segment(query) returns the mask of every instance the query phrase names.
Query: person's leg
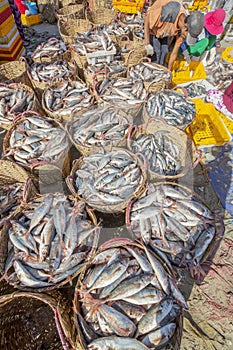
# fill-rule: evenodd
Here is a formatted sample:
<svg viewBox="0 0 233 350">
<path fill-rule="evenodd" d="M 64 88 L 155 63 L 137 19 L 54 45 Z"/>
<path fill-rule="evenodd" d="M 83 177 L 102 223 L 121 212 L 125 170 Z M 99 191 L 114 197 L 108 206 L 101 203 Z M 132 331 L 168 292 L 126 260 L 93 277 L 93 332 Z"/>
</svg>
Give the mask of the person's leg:
<svg viewBox="0 0 233 350">
<path fill-rule="evenodd" d="M 165 60 L 168 53 L 168 39 L 167 37 L 162 39 L 161 40 L 161 54 L 159 62 L 159 64 L 164 66 L 165 64 Z"/>
<path fill-rule="evenodd" d="M 153 46 L 154 52 L 153 56 L 151 56 L 151 61 L 157 63 L 159 63 L 159 61 L 161 53 L 161 48 L 160 39 L 156 38 L 155 36 L 151 36 L 150 41 L 151 45 Z"/>
</svg>

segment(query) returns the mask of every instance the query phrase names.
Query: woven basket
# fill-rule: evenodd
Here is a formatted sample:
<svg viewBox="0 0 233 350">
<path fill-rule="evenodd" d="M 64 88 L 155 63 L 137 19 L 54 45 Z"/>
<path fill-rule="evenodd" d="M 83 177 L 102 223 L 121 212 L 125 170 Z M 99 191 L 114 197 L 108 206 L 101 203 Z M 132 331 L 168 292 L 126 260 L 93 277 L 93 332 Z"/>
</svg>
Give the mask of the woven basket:
<svg viewBox="0 0 233 350">
<path fill-rule="evenodd" d="M 68 16 L 72 16 L 74 18 L 84 19 L 85 17 L 85 10 L 83 5 L 81 4 L 77 4 L 75 5 L 68 5 L 64 7 L 63 7 L 56 11 L 56 16 L 58 20 L 62 18 L 64 18 Z"/>
<path fill-rule="evenodd" d="M 131 142 L 143 134 L 154 134 L 159 131 L 166 130 L 166 135 L 176 146 L 179 150 L 180 161 L 182 169 L 182 171 L 175 175 L 161 175 L 152 171 L 148 167 L 147 171 L 148 173 L 148 177 L 151 182 L 164 180 L 174 180 L 182 177 L 186 175 L 191 169 L 195 168 L 201 159 L 202 152 L 196 150 L 196 148 L 192 140 L 188 137 L 186 133 L 180 130 L 175 127 L 168 125 L 163 121 L 153 118 L 149 118 L 147 123 L 131 129 L 128 135 L 128 147 L 132 153 Z"/>
<path fill-rule="evenodd" d="M 67 300 L 63 297 L 61 293 L 55 292 L 51 294 L 39 293 L 12 292 L 11 287 L 4 286 L 1 291 L 0 302 L 0 334 L 1 332 L 0 346 L 1 350 L 17 349 L 18 350 L 31 350 L 46 349 L 51 350 L 74 349 L 76 341 L 75 329 L 72 321 L 72 315 L 70 306 Z M 4 294 L 7 290 L 9 294 Z"/>
<path fill-rule="evenodd" d="M 82 4 L 86 2 L 85 0 L 59 0 L 58 3 L 59 4 L 59 8 L 62 8 L 69 5 Z"/>
<path fill-rule="evenodd" d="M 68 50 L 63 53 L 55 56 L 54 57 L 48 56 L 50 55 L 45 55 L 37 58 L 33 58 L 33 62 L 42 63 L 52 63 L 52 62 L 61 60 L 69 62 L 71 58 L 71 52 Z"/>
<path fill-rule="evenodd" d="M 86 16 L 86 17 L 89 21 L 95 25 L 106 24 L 104 25 L 109 25 L 112 21 L 113 19 L 117 17 L 117 12 L 107 8 L 103 7 L 102 8 L 98 8 L 92 11 L 87 11 Z"/>
<path fill-rule="evenodd" d="M 74 323 L 76 328 L 77 336 L 77 342 L 79 346 L 78 350 L 87 350 L 87 343 L 86 341 L 80 325 L 78 319 L 77 315 L 80 314 L 80 299 L 79 294 L 83 281 L 85 277 L 85 272 L 92 266 L 91 261 L 87 264 L 85 269 L 83 271 L 79 276 L 75 289 L 73 302 L 74 318 Z M 144 250 L 143 244 L 138 241 L 133 241 L 129 239 L 120 237 L 118 238 L 114 238 L 107 241 L 102 244 L 96 252 L 93 258 L 98 254 L 109 249 L 115 248 L 119 248 L 119 249 L 128 247 L 132 249 L 136 248 L 137 249 Z M 177 328 L 169 343 L 172 347 L 164 347 L 164 349 L 180 350 L 183 328 L 183 316 L 181 313 L 173 322 L 177 323 Z M 164 268 L 167 273 L 174 278 L 176 277 L 176 273 L 174 269 L 172 271 L 167 265 L 164 260 L 163 261 L 158 254 L 153 253 Z"/>
<path fill-rule="evenodd" d="M 32 110 L 39 112 L 41 111 L 41 107 L 37 98 L 32 88 L 27 85 L 25 85 L 21 83 L 12 83 L 8 85 L 7 86 L 7 87 L 11 87 L 17 89 L 17 87 L 21 87 L 19 88 L 31 94 L 33 94 L 33 102 L 31 107 L 31 111 Z M 11 125 L 12 124 L 5 124 L 2 122 L 0 122 L 1 129 L 2 128 L 8 130 L 10 129 Z M 5 86 L 5 84 L 0 84 L 1 86 Z M 17 114 L 13 114 L 14 117 Z"/>
<path fill-rule="evenodd" d="M 22 57 L 21 59 L 3 64 L 0 65 L 0 83 L 14 83 L 12 82 L 18 83 L 22 83 L 29 86 L 30 87 L 32 86 L 27 74 L 27 62 Z"/>
<path fill-rule="evenodd" d="M 70 171 L 70 150 L 68 149 L 65 153 L 60 155 L 56 162 L 51 163 L 45 162 L 37 162 L 29 166 L 25 164 L 23 167 L 35 180 L 43 183 L 48 184 L 54 183 L 58 181 L 61 181 L 64 177 L 68 175 Z M 36 112 L 32 111 L 26 111 L 16 120 L 12 126 L 5 135 L 3 143 L 3 151 L 6 155 L 9 149 L 10 149 L 9 142 L 11 134 L 14 130 L 16 126 L 29 116 L 37 114 Z M 63 129 L 60 123 L 52 119 L 46 118 L 49 121 L 55 126 Z M 9 156 L 5 157 L 9 160 L 14 162 L 13 156 Z"/>
<path fill-rule="evenodd" d="M 68 44 L 72 44 L 76 43 L 78 35 L 78 32 L 82 34 L 91 29 L 93 25 L 88 20 L 84 19 L 77 19 L 69 18 L 69 17 L 65 19 L 59 19 L 58 23 L 58 27 L 59 33 L 62 38 L 63 41 Z"/>
<path fill-rule="evenodd" d="M 145 47 L 145 39 L 143 39 L 137 36 L 133 30 L 133 38 L 134 48 L 136 49 L 140 48 L 139 47 L 144 49 Z"/>
<path fill-rule="evenodd" d="M 151 66 L 157 67 L 165 72 L 169 73 L 170 74 L 170 78 L 168 82 L 168 80 L 161 79 L 160 81 L 155 81 L 149 82 L 143 81 L 145 89 L 149 92 L 155 92 L 155 93 L 164 89 L 168 88 L 171 82 L 171 78 L 172 76 L 170 70 L 169 70 L 165 67 L 160 65 L 153 62 L 147 57 L 144 57 L 140 59 L 137 64 L 143 63 L 143 61 L 148 62 L 149 62 Z M 133 69 L 134 65 L 129 68 Z M 129 69 L 127 75 L 129 76 Z"/>
<path fill-rule="evenodd" d="M 65 79 L 57 79 L 59 80 L 54 79 L 54 81 L 48 82 L 40 82 L 33 79 L 31 75 L 29 69 L 27 72 L 30 79 L 32 85 L 35 91 L 39 101 L 42 101 L 42 98 L 43 92 L 50 83 L 54 83 L 57 81 L 61 81 Z M 71 60 L 72 61 L 68 62 L 68 65 L 70 69 L 70 75 L 69 79 L 73 79 L 75 80 L 77 76 L 77 70 L 76 63 Z M 47 63 L 43 63 L 46 64 L 50 64 L 48 61 Z"/>
<path fill-rule="evenodd" d="M 70 122 L 69 121 L 66 125 L 66 129 L 70 139 L 72 143 L 81 154 L 84 155 L 88 154 L 91 150 L 91 146 L 89 147 L 88 147 L 76 142 L 73 138 L 71 134 L 72 134 L 72 128 L 73 122 L 77 120 L 77 119 L 81 119 L 83 115 L 86 111 L 87 112 L 91 110 L 87 107 L 86 109 L 79 111 L 73 110 Z M 113 107 L 109 104 L 109 108 L 114 108 L 117 113 L 127 119 L 130 125 L 133 123 L 133 119 L 130 115 L 125 113 L 124 111 L 119 108 Z M 112 146 L 123 147 L 125 147 L 127 143 L 126 140 L 127 136 L 125 136 L 125 137 L 119 140 L 112 142 L 111 141 Z M 93 106 L 93 110 L 96 110 L 96 107 Z"/>
<path fill-rule="evenodd" d="M 87 59 L 86 55 L 80 55 L 80 54 L 76 52 L 75 48 L 71 45 L 70 48 L 72 58 L 75 62 L 77 65 L 80 72 L 82 78 L 84 75 L 84 68 L 87 64 Z"/>
<path fill-rule="evenodd" d="M 128 204 L 133 198 L 137 198 L 144 192 L 145 188 L 144 189 L 147 178 L 146 175 L 146 171 L 144 170 L 144 166 L 140 159 L 130 151 L 127 151 L 138 164 L 142 174 L 143 180 L 141 185 L 133 195 L 132 195 L 126 200 L 119 204 L 107 205 L 96 205 L 94 209 L 104 213 L 114 213 L 123 212 L 125 208 L 126 208 Z M 66 178 L 66 182 L 71 192 L 74 196 L 83 200 L 77 193 L 74 183 L 75 173 L 80 167 L 83 159 L 83 157 L 82 156 L 81 158 L 73 162 L 73 164 L 70 175 Z M 117 150 L 122 148 L 114 147 L 110 145 L 109 147 L 105 147 L 105 151 L 107 152 Z M 97 154 L 98 150 L 99 149 L 95 148 L 90 153 L 96 152 Z"/>
<path fill-rule="evenodd" d="M 94 73 L 89 72 L 86 68 L 87 68 L 88 64 L 86 63 L 83 70 L 84 78 L 85 81 L 87 85 L 89 85 L 92 89 L 95 78 L 97 77 L 98 81 L 101 81 L 109 75 L 109 72 L 108 65 L 109 64 L 105 63 L 105 67 L 103 71 L 101 71 Z M 122 72 L 114 73 L 109 76 L 112 78 L 116 78 L 121 77 L 126 78 L 127 74 L 127 67 L 122 65 L 124 69 Z M 120 61 L 119 63 L 121 64 Z"/>
<path fill-rule="evenodd" d="M 140 60 L 146 56 L 146 51 L 144 46 L 142 47 L 134 48 L 127 53 L 122 53 L 123 58 L 124 56 L 125 64 L 130 67 L 134 65 L 138 63 L 139 63 Z"/>
<path fill-rule="evenodd" d="M 61 116 L 59 116 L 59 114 L 54 113 L 45 106 L 45 93 L 47 89 L 45 89 L 43 94 L 42 97 L 42 106 L 44 110 L 49 117 L 60 122 L 64 122 L 70 120 L 71 116 L 71 110 L 67 110 L 67 114 L 65 114 Z M 57 87 L 61 84 L 58 82 L 49 86 L 52 89 Z M 76 77 L 76 81 L 78 81 L 82 83 L 84 83 L 81 79 L 77 78 Z M 90 104 L 90 105 L 94 103 L 94 95 Z M 74 108 L 84 109 L 84 107 L 80 107 L 76 106 Z M 74 85 L 74 83 L 72 81 L 68 84 Z"/>
</svg>

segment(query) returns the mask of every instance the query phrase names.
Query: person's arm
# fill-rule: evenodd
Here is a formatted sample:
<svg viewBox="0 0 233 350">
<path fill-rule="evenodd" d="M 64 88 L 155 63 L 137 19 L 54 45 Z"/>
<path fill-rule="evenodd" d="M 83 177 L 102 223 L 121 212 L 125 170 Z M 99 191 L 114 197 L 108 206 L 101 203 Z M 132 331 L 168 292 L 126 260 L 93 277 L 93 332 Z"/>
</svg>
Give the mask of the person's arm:
<svg viewBox="0 0 233 350">
<path fill-rule="evenodd" d="M 144 25 L 144 31 L 145 45 L 149 45 L 150 43 L 150 34 L 149 21 L 149 17 L 148 12 L 145 16 Z"/>
<path fill-rule="evenodd" d="M 178 23 L 178 30 L 179 28 L 181 32 L 179 37 L 176 38 L 176 41 L 173 49 L 170 56 L 168 64 L 168 69 L 171 70 L 175 60 L 177 59 L 179 49 L 182 43 L 185 39 L 187 35 L 187 26 L 185 22 L 185 20 L 186 16 L 183 14 L 181 14 Z"/>
</svg>

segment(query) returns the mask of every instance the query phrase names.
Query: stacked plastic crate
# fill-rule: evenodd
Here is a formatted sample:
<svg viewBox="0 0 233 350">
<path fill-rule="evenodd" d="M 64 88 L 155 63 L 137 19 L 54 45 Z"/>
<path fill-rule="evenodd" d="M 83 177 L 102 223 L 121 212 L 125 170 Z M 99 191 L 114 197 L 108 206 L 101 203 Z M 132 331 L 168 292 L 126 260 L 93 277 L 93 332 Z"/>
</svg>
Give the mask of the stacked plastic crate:
<svg viewBox="0 0 233 350">
<path fill-rule="evenodd" d="M 0 0 L 0 63 L 4 63 L 18 59 L 24 52 L 23 43 L 18 31 L 15 23 L 14 18 L 9 5 L 8 0 Z"/>
</svg>

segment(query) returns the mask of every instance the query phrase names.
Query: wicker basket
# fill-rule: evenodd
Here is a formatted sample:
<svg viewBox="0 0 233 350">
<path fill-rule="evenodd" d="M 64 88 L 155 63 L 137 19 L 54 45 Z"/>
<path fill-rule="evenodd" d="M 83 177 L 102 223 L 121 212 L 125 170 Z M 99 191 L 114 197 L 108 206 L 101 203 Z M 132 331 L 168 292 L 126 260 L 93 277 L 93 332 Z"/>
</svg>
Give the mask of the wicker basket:
<svg viewBox="0 0 233 350">
<path fill-rule="evenodd" d="M 64 7 L 63 7 L 56 11 L 56 16 L 58 20 L 62 18 L 67 18 L 65 17 L 70 16 L 73 18 L 80 19 L 84 19 L 85 17 L 85 9 L 83 5 L 81 4 L 78 4 L 74 5 L 68 5 Z"/>
<path fill-rule="evenodd" d="M 144 49 L 145 47 L 145 39 L 141 38 L 136 35 L 134 31 L 133 32 L 133 38 L 134 48 L 136 49 L 140 48 L 139 47 Z"/>
<path fill-rule="evenodd" d="M 71 117 L 71 110 L 67 110 L 67 114 L 65 114 L 61 116 L 59 116 L 59 114 L 54 113 L 45 106 L 45 93 L 47 89 L 45 89 L 43 94 L 42 97 L 42 106 L 47 115 L 51 118 L 60 122 L 62 122 L 69 121 Z M 58 82 L 49 86 L 52 89 L 57 87 L 61 84 Z M 90 104 L 91 106 L 94 102 L 94 97 L 93 95 L 91 102 L 90 100 Z M 84 82 L 80 79 L 76 78 L 76 81 L 78 81 L 84 84 Z M 80 107 L 76 106 L 73 108 L 78 108 L 82 110 L 85 107 Z M 72 86 L 73 84 L 74 86 L 74 82 L 70 81 L 72 82 L 68 83 Z"/>
<path fill-rule="evenodd" d="M 91 29 L 93 25 L 88 20 L 84 19 L 77 19 L 69 18 L 69 17 L 65 19 L 59 19 L 58 24 L 58 29 L 60 36 L 61 36 L 63 41 L 68 44 L 72 44 L 76 43 L 78 35 L 78 32 L 82 34 Z"/>
<path fill-rule="evenodd" d="M 73 122 L 77 120 L 77 119 L 81 119 L 85 113 L 90 111 L 89 107 L 85 109 L 80 111 L 73 110 L 72 115 L 72 119 L 66 125 L 66 129 L 70 139 L 72 143 L 81 154 L 84 155 L 88 154 L 91 151 L 92 147 L 88 147 L 76 142 L 73 138 L 72 135 L 72 129 Z M 110 105 L 105 107 L 105 109 L 109 109 L 107 108 L 113 109 L 120 115 L 126 119 L 127 119 L 130 126 L 133 122 L 133 117 L 128 114 L 124 113 L 124 111 L 119 108 L 114 107 Z M 126 141 L 127 135 L 124 137 L 116 141 L 116 140 L 112 142 L 107 142 L 112 144 L 112 146 L 122 147 L 126 147 L 127 142 Z M 92 107 L 93 111 L 99 112 L 98 111 L 98 107 L 94 106 Z M 104 108 L 100 105 L 100 109 Z M 102 144 L 101 147 L 102 149 Z"/>
<path fill-rule="evenodd" d="M 159 131 L 166 130 L 166 135 L 176 146 L 179 150 L 179 157 L 182 169 L 181 172 L 175 175 L 161 175 L 157 173 L 152 171 L 148 168 L 147 170 L 149 178 L 151 182 L 164 180 L 174 180 L 180 178 L 184 176 L 192 169 L 197 166 L 201 158 L 202 153 L 196 150 L 196 148 L 192 140 L 188 137 L 186 133 L 174 127 L 168 125 L 164 122 L 154 118 L 150 118 L 147 123 L 138 127 L 132 128 L 128 135 L 128 147 L 132 153 L 131 141 L 143 134 L 154 134 Z"/>
<path fill-rule="evenodd" d="M 133 48 L 127 53 L 122 53 L 122 55 L 124 58 L 125 64 L 130 67 L 131 66 L 135 65 L 135 64 L 139 63 L 140 60 L 146 56 L 146 51 L 144 45 L 143 47 Z"/>
<path fill-rule="evenodd" d="M 140 159 L 130 151 L 127 151 L 137 163 L 141 171 L 143 180 L 141 185 L 138 188 L 133 195 L 131 195 L 127 200 L 121 201 L 123 202 L 119 204 L 105 205 L 96 205 L 94 209 L 104 213 L 114 213 L 123 212 L 126 207 L 131 200 L 140 196 L 145 190 L 145 184 L 147 179 L 146 174 L 146 170 L 145 172 L 144 166 Z M 71 192 L 74 196 L 83 200 L 77 193 L 74 183 L 75 173 L 80 167 L 83 159 L 83 157 L 81 157 L 81 158 L 75 161 L 74 162 L 71 171 L 70 176 L 66 177 L 66 182 Z M 121 148 L 116 147 L 112 147 L 111 144 L 109 147 L 105 147 L 105 152 L 121 150 Z M 96 152 L 98 152 L 98 148 L 94 148 L 91 153 Z"/>
<path fill-rule="evenodd" d="M 56 183 L 54 182 L 60 181 L 69 174 L 70 170 L 70 150 L 68 149 L 64 153 L 60 155 L 56 162 L 51 163 L 45 162 L 36 162 L 30 166 L 25 164 L 23 167 L 36 181 L 47 184 Z M 17 119 L 12 126 L 5 135 L 3 143 L 3 151 L 6 155 L 9 149 L 10 149 L 9 142 L 11 134 L 14 130 L 16 126 L 29 116 L 38 114 L 36 115 L 40 115 L 33 111 L 27 111 L 20 115 Z M 63 128 L 58 122 L 48 118 L 45 118 L 51 122 L 54 126 Z M 14 160 L 11 155 L 5 157 L 10 161 Z"/>
<path fill-rule="evenodd" d="M 104 25 L 109 25 L 112 21 L 113 19 L 117 18 L 117 12 L 107 8 L 103 7 L 102 8 L 98 8 L 92 11 L 87 11 L 86 16 L 86 17 L 89 21 L 95 25 L 106 24 Z"/>
<path fill-rule="evenodd" d="M 58 53 L 56 56 L 52 57 L 48 55 L 44 55 L 37 58 L 33 58 L 33 62 L 41 63 L 52 63 L 52 62 L 61 60 L 69 62 L 71 59 L 71 52 L 68 50 L 63 53 L 58 55 Z"/>
<path fill-rule="evenodd" d="M 58 3 L 59 4 L 59 8 L 62 8 L 69 5 L 73 5 L 86 3 L 88 1 L 82 0 L 59 0 Z"/>
<path fill-rule="evenodd" d="M 87 342 L 82 331 L 82 329 L 77 316 L 81 315 L 80 304 L 80 293 L 81 287 L 85 277 L 85 273 L 92 265 L 91 260 L 83 272 L 79 276 L 75 289 L 73 302 L 74 318 L 74 323 L 76 328 L 77 336 L 77 343 L 79 343 L 79 350 L 87 350 Z M 96 255 L 102 252 L 112 248 L 121 249 L 125 249 L 128 247 L 132 249 L 136 248 L 138 250 L 144 250 L 143 244 L 138 241 L 133 241 L 129 239 L 120 237 L 111 239 L 105 242 L 101 245 L 96 253 Z M 167 348 L 165 345 L 164 349 L 180 350 L 183 328 L 183 317 L 182 312 L 174 321 L 177 325 L 176 331 L 170 340 Z M 176 274 L 174 269 L 171 270 L 164 260 L 161 259 L 160 256 L 153 253 L 153 254 L 163 267 L 166 272 L 171 277 L 175 278 Z M 94 254 L 93 258 L 95 258 Z"/>
<path fill-rule="evenodd" d="M 28 77 L 27 72 L 27 62 L 22 57 L 22 59 L 10 62 L 3 64 L 0 65 L 0 83 L 14 83 L 12 82 L 18 83 L 22 83 L 29 86 L 30 87 L 32 87 L 30 80 Z"/>
<path fill-rule="evenodd" d="M 95 78 L 97 77 L 98 81 L 100 81 L 109 76 L 109 71 L 108 64 L 106 63 L 104 69 L 98 72 L 94 73 L 89 72 L 87 69 L 88 64 L 86 63 L 83 70 L 84 78 L 85 81 L 87 85 L 89 85 L 92 89 Z M 127 67 L 122 65 L 124 69 L 122 72 L 120 72 L 112 73 L 110 76 L 112 78 L 116 78 L 121 77 L 126 78 L 127 74 Z M 121 62 L 118 63 L 121 64 Z"/>
<path fill-rule="evenodd" d="M 73 59 L 77 65 L 80 72 L 80 76 L 83 77 L 84 77 L 84 68 L 87 64 L 87 59 L 86 55 L 80 55 L 80 54 L 76 52 L 75 48 L 71 45 L 70 48 L 72 60 Z"/>
<path fill-rule="evenodd" d="M 30 109 L 35 111 L 40 112 L 41 111 L 41 107 L 37 98 L 32 88 L 27 85 L 26 85 L 19 83 L 12 83 L 6 86 L 9 87 L 17 89 L 19 87 L 23 90 L 31 94 L 33 94 L 33 101 L 32 105 Z M 8 130 L 11 128 L 11 124 L 5 124 L 2 122 L 0 122 L 1 129 L 2 128 Z M 5 84 L 0 84 L 1 86 L 5 86 Z M 16 113 L 11 115 L 14 117 L 16 114 Z"/>
<path fill-rule="evenodd" d="M 1 288 L 0 305 L 0 334 L 1 332 L 0 346 L 1 350 L 17 349 L 18 350 L 31 350 L 46 349 L 51 350 L 74 349 L 76 341 L 75 329 L 72 320 L 71 308 L 67 300 L 58 292 L 54 292 L 49 294 L 43 293 L 37 293 L 13 292 L 11 287 L 5 285 Z"/>
</svg>

